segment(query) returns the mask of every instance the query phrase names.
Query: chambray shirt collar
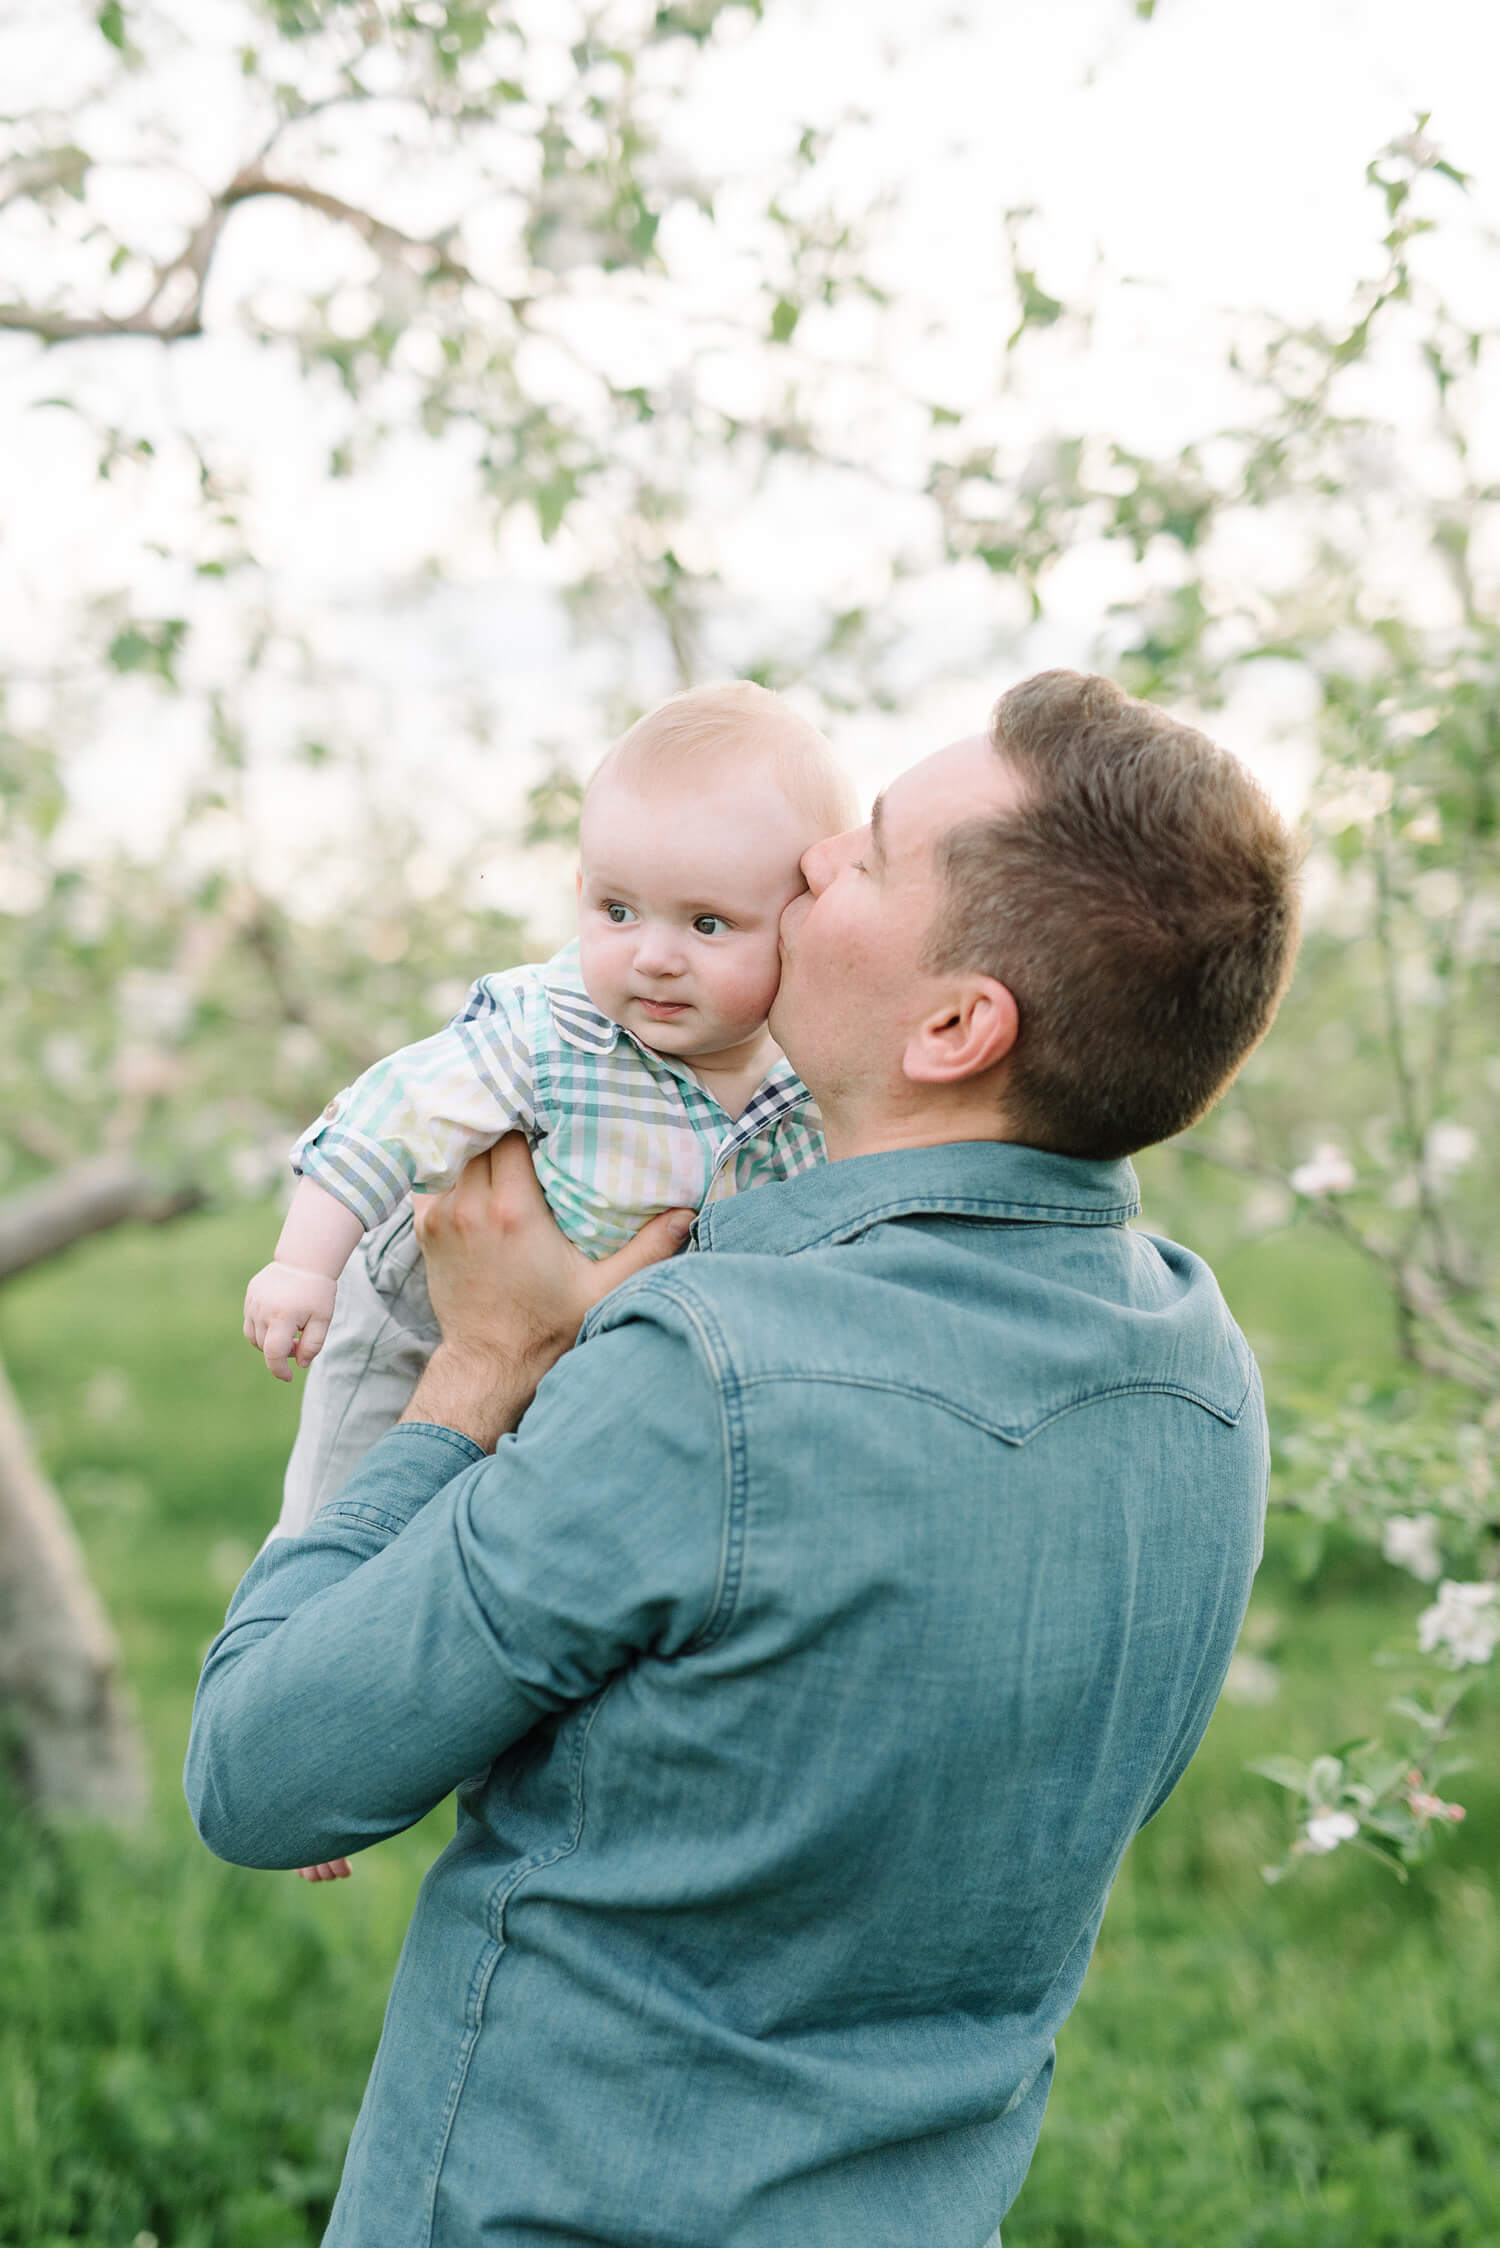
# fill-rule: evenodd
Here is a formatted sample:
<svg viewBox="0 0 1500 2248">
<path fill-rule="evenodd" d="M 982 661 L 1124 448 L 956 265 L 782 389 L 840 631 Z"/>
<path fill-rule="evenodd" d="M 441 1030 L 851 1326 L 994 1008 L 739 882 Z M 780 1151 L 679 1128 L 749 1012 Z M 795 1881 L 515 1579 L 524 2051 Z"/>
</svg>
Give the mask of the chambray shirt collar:
<svg viewBox="0 0 1500 2248">
<path fill-rule="evenodd" d="M 1140 1213 L 1139 1188 L 1130 1162 L 1082 1160 L 1011 1143 L 972 1140 L 928 1148 L 885 1151 L 828 1163 L 791 1179 L 706 1206 L 695 1223 L 697 1248 L 751 1254 L 788 1254 L 851 1239 L 884 1220 L 917 1214 L 966 1216 L 982 1220 L 1074 1226 L 1118 1225 Z"/>
</svg>

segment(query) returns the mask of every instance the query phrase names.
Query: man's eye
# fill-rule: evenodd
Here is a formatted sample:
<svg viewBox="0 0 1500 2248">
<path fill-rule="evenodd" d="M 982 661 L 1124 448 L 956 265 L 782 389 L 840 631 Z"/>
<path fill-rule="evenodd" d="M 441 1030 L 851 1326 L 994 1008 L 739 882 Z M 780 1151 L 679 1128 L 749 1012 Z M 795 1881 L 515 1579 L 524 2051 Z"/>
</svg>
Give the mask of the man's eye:
<svg viewBox="0 0 1500 2248">
<path fill-rule="evenodd" d="M 716 915 L 707 914 L 696 917 L 693 923 L 694 932 L 704 936 L 712 936 L 726 930 L 728 925 L 724 918 Z"/>
</svg>

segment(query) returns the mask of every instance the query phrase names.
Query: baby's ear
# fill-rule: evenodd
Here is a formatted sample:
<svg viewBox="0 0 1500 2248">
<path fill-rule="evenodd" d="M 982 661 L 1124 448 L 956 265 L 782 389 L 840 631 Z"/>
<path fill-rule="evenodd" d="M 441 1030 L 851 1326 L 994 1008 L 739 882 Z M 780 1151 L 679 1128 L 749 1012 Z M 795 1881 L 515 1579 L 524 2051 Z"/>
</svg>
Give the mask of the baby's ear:
<svg viewBox="0 0 1500 2248">
<path fill-rule="evenodd" d="M 583 880 L 581 864 L 576 871 L 575 880 L 575 890 L 577 897 L 581 900 Z"/>
</svg>

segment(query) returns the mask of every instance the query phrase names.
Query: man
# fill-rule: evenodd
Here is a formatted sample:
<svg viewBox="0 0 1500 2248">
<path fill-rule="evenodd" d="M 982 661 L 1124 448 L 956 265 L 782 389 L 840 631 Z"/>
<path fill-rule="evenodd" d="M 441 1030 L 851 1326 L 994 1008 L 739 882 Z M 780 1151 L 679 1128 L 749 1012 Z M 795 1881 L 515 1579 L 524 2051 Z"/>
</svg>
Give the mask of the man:
<svg viewBox="0 0 1500 2248">
<path fill-rule="evenodd" d="M 1272 1017 L 1296 947 L 1296 848 L 1256 787 L 1203 738 L 1098 680 L 1054 672 L 1001 698 L 990 731 L 940 751 L 890 785 L 867 828 L 814 847 L 783 925 L 784 972 L 772 1028 L 822 1107 L 830 1164 L 705 1212 L 695 1254 L 646 1272 L 670 1220 L 607 1266 L 585 1267 L 529 1196 L 524 1148 L 503 1142 L 423 1222 L 442 1343 L 406 1415 L 304 1539 L 277 1541 L 251 1570 L 204 1668 L 187 1787 L 204 1840 L 235 1861 L 281 1868 L 333 1857 L 409 1825 L 457 1784 L 460 1829 L 423 1884 L 327 2240 L 344 2248 L 983 2248 L 1018 2190 L 1041 2124 L 1057 2031 L 1076 1997 L 1122 1851 L 1175 1785 L 1209 1720 L 1259 1560 L 1267 1459 L 1258 1376 L 1207 1269 L 1183 1250 L 1136 1233 L 1131 1151 L 1181 1128 L 1209 1104 Z"/>
</svg>

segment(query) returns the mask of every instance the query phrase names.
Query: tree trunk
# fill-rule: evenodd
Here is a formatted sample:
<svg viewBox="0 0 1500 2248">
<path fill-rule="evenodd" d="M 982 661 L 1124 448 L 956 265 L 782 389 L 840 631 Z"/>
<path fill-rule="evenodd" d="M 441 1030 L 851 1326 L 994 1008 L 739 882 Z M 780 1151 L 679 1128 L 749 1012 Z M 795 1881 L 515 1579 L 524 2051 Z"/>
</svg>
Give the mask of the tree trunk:
<svg viewBox="0 0 1500 2248">
<path fill-rule="evenodd" d="M 0 1748 L 25 1798 L 36 1805 L 125 1821 L 140 1814 L 146 1800 L 146 1768 L 140 1738 L 120 1675 L 117 1642 L 87 1574 L 84 1557 L 56 1493 L 35 1460 L 13 1392 L 0 1366 Z M 110 1157 L 79 1163 L 0 1203 L 0 1280 L 45 1261 L 74 1243 L 129 1219 L 161 1220 L 191 1207 L 200 1199 L 193 1189 L 164 1192 L 129 1160 Z"/>
<path fill-rule="evenodd" d="M 138 1732 L 119 1674 L 118 1646 L 89 1580 L 83 1555 L 58 1498 L 33 1456 L 10 1385 L 0 1369 L 0 1716 L 9 1756 L 25 1798 L 38 1805 L 122 1820 L 138 1816 L 146 1800 L 145 1764 Z"/>
</svg>

